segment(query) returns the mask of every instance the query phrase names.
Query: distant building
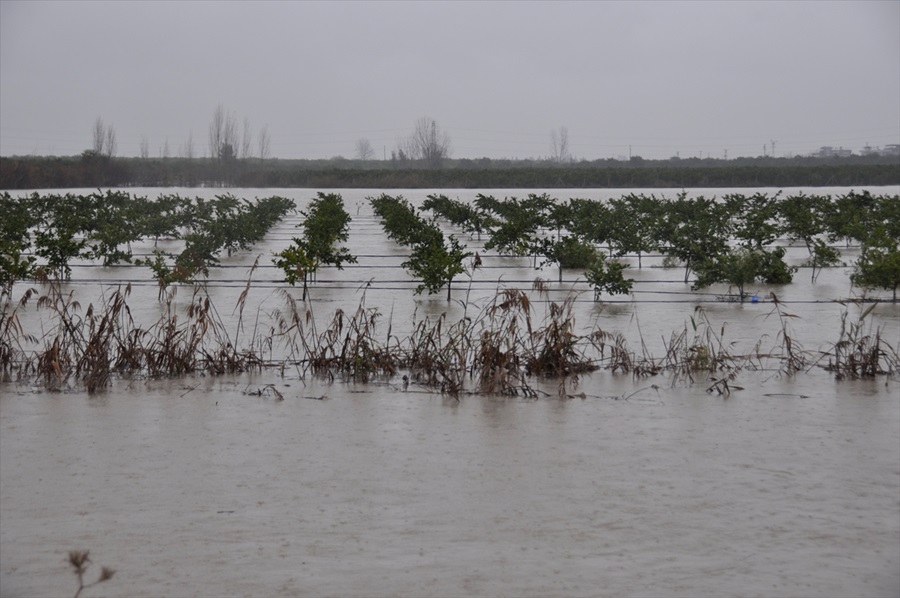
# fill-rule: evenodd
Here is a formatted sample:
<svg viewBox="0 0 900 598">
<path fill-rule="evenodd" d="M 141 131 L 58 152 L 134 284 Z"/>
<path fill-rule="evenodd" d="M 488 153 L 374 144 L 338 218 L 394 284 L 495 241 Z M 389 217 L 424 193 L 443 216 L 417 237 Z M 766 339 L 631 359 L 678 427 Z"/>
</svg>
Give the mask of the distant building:
<svg viewBox="0 0 900 598">
<path fill-rule="evenodd" d="M 818 151 L 813 153 L 812 156 L 821 158 L 838 157 L 847 157 L 852 156 L 853 152 L 849 149 L 844 149 L 843 147 L 835 148 L 831 146 L 821 146 Z"/>
<path fill-rule="evenodd" d="M 867 145 L 860 151 L 860 155 L 865 156 L 882 156 L 886 157 L 895 156 L 900 156 L 900 144 L 887 144 L 884 148 L 874 147 Z"/>
</svg>

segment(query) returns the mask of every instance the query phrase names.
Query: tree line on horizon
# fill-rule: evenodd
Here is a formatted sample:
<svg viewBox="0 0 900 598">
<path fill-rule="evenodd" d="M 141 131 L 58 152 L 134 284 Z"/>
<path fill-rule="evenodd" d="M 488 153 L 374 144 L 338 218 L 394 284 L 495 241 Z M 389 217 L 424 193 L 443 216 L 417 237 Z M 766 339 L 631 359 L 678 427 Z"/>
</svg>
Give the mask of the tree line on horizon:
<svg viewBox="0 0 900 598">
<path fill-rule="evenodd" d="M 179 158 L 123 158 L 87 153 L 76 157 L 0 157 L 0 190 L 39 189 L 137 187 L 390 188 L 628 188 L 880 186 L 900 184 L 900 162 L 895 158 L 873 156 L 827 159 L 795 158 L 769 158 L 650 160 L 641 159 L 584 161 L 563 164 L 536 160 L 444 159 L 442 168 L 430 167 L 418 160 L 361 161 L 344 159 L 314 160 Z"/>
<path fill-rule="evenodd" d="M 774 158 L 774 143 L 771 155 L 717 159 L 708 157 L 645 159 L 637 154 L 626 159 L 576 159 L 570 151 L 568 129 L 564 125 L 550 132 L 549 156 L 529 159 L 453 158 L 450 134 L 428 115 L 417 119 L 409 136 L 398 138 L 389 159 L 378 159 L 370 141 L 363 137 L 356 142 L 354 159 L 337 156 L 326 159 L 280 159 L 272 157 L 270 137 L 267 124 L 254 136 L 247 117 L 240 128 L 236 113 L 218 104 L 208 126 L 208 153 L 202 156 L 190 132 L 177 157 L 171 156 L 168 138 L 157 157 L 151 157 L 146 136 L 141 136 L 139 157 L 118 156 L 117 128 L 98 116 L 91 129 L 92 145 L 77 156 L 0 156 L 0 189 L 96 188 L 101 187 L 294 187 L 346 188 L 489 188 L 512 187 L 576 188 L 644 188 L 889 185 L 900 183 L 900 157 L 882 154 L 822 157 L 803 156 Z"/>
</svg>

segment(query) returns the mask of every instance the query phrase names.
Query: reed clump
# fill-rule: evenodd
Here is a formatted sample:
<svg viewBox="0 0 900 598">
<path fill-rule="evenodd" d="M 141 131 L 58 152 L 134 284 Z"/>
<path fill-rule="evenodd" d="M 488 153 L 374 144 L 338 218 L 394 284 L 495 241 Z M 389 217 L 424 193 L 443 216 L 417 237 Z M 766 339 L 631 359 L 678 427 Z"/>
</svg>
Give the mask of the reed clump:
<svg viewBox="0 0 900 598">
<path fill-rule="evenodd" d="M 26 333 L 18 313 L 25 309 L 30 301 L 37 295 L 37 290 L 33 288 L 27 288 L 18 301 L 13 302 L 10 294 L 6 292 L 0 293 L 0 305 L 2 305 L 2 319 L 0 319 L 0 380 L 6 382 L 25 377 L 34 373 L 33 364 L 27 357 L 27 351 L 22 343 L 37 344 L 38 340 L 34 335 Z"/>
<path fill-rule="evenodd" d="M 208 296 L 204 297 L 200 287 L 195 287 L 193 296 L 186 310 L 186 318 L 180 318 L 174 306 L 175 287 L 166 292 L 166 313 L 150 328 L 141 328 L 134 322 L 127 300 L 131 293 L 131 285 L 116 288 L 96 307 L 91 303 L 84 312 L 73 291 L 63 292 L 60 281 L 42 275 L 38 280 L 45 291 L 27 290 L 15 307 L 4 313 L 0 335 L 0 365 L 5 379 L 22 378 L 33 372 L 44 387 L 53 390 L 82 387 L 92 394 L 107 389 L 115 375 L 123 376 L 170 377 L 199 371 L 214 374 L 234 373 L 261 368 L 262 362 L 253 349 L 239 351 L 234 347 L 222 321 L 215 313 Z M 24 333 L 17 311 L 25 306 L 36 294 L 36 308 L 49 313 L 44 334 L 38 337 Z M 23 342 L 39 346 L 36 350 L 26 351 Z"/>
<path fill-rule="evenodd" d="M 534 335 L 531 316 L 531 303 L 527 294 L 517 289 L 504 289 L 497 294 L 478 319 L 479 326 L 471 370 L 477 383 L 476 387 L 479 392 L 486 394 L 512 395 L 521 394 L 533 397 L 534 392 L 527 378 L 526 364 L 529 357 L 529 348 Z"/>
<path fill-rule="evenodd" d="M 307 344 L 309 352 L 307 358 L 311 371 L 316 374 L 337 375 L 356 382 L 368 382 L 373 376 L 380 375 L 389 377 L 397 372 L 397 359 L 373 337 L 380 314 L 376 308 L 366 308 L 363 301 L 349 318 L 341 309 L 336 310 L 331 323 L 321 335 L 313 337 L 312 342 Z"/>
<path fill-rule="evenodd" d="M 833 344 L 831 350 L 827 352 L 828 362 L 824 369 L 833 373 L 837 380 L 875 377 L 879 375 L 896 375 L 900 369 L 900 356 L 897 349 L 883 337 L 884 327 L 874 327 L 871 322 L 865 322 L 877 304 L 872 304 L 862 310 L 861 303 L 856 321 L 848 321 L 849 313 L 846 309 L 842 314 L 838 341 Z"/>
<path fill-rule="evenodd" d="M 195 285 L 187 302 L 176 302 L 179 286 L 166 289 L 162 299 L 162 315 L 147 328 L 136 323 L 128 303 L 132 290 L 128 285 L 107 290 L 102 301 L 83 309 L 72 291 L 64 291 L 60 281 L 44 276 L 38 278 L 40 289 L 26 289 L 17 302 L 5 295 L 0 323 L 0 373 L 5 381 L 33 379 L 47 389 L 83 388 L 90 393 L 102 392 L 117 378 L 141 377 L 158 378 L 197 373 L 220 375 L 250 371 L 295 369 L 298 375 L 361 383 L 404 377 L 404 389 L 410 383 L 458 398 L 465 394 L 537 397 L 539 385 L 548 380 L 559 381 L 559 396 L 570 396 L 584 375 L 600 370 L 639 377 L 670 375 L 673 383 L 706 383 L 708 392 L 726 395 L 741 388 L 735 383 L 742 371 L 770 369 L 791 376 L 828 357 L 827 369 L 840 379 L 898 374 L 900 359 L 880 328 L 871 329 L 872 304 L 852 323 L 845 312 L 838 341 L 818 358 L 795 341 L 789 324 L 795 317 L 773 296 L 780 325 L 774 350 L 760 351 L 761 340 L 744 353 L 726 335 L 727 323 L 715 324 L 699 306 L 682 328 L 663 341 L 663 356 L 654 358 L 641 337 L 641 353 L 631 351 L 623 334 L 595 326 L 581 333 L 576 326 L 574 292 L 561 301 L 550 301 L 544 285 L 536 283 L 531 294 L 517 288 L 500 288 L 484 302 L 461 301 L 464 315 L 454 322 L 446 315 L 413 321 L 410 333 L 401 339 L 392 333 L 391 317 L 387 318 L 387 335 L 379 331 L 385 320 L 378 309 L 367 306 L 365 289 L 355 312 L 337 309 L 324 328 L 318 329 L 312 302 L 296 299 L 288 289 L 279 289 L 284 305 L 270 313 L 267 321 L 259 309 L 248 333 L 243 320 L 255 264 L 235 307 L 236 327 L 227 327 L 202 285 Z M 41 320 L 41 335 L 27 333 L 21 316 L 33 305 L 50 316 Z M 535 317 L 535 305 L 544 305 L 543 318 Z M 534 292 L 544 301 L 533 302 Z"/>
</svg>

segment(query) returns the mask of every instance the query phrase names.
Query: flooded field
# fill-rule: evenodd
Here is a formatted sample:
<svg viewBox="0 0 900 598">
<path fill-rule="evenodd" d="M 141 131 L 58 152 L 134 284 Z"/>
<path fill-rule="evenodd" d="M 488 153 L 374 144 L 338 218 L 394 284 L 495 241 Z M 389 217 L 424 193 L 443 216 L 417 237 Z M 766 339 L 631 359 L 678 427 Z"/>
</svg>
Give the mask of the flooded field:
<svg viewBox="0 0 900 598">
<path fill-rule="evenodd" d="M 604 297 L 598 304 L 578 271 L 535 270 L 530 260 L 483 253 L 484 266 L 454 285 L 453 297 L 412 295 L 415 283 L 401 267 L 409 252 L 386 238 L 364 198 L 381 191 L 340 190 L 353 221 L 348 245 L 359 261 L 341 271 L 325 268 L 311 287 L 309 307 L 321 327 L 340 309 L 351 314 L 362 301 L 381 312 L 376 335 L 408 336 L 417 321 L 445 316 L 448 323 L 480 312 L 501 288 L 518 288 L 530 293 L 536 323 L 572 292 L 576 329 L 619 332 L 636 354 L 664 355 L 671 333 L 706 325 L 737 355 L 759 347 L 775 356 L 740 370 L 728 395 L 707 391 L 714 382 L 706 377 L 640 376 L 598 370 L 561 389 L 555 380 L 534 381 L 538 397 L 449 396 L 397 377 L 362 384 L 311 377 L 294 368 L 213 377 L 194 375 L 169 380 L 117 379 L 108 390 L 92 395 L 75 388 L 52 392 L 27 379 L 0 383 L 0 595 L 5 596 L 74 595 L 78 584 L 65 558 L 70 549 L 90 549 L 93 562 L 85 579 L 92 582 L 103 564 L 117 570 L 114 579 L 84 591 L 85 596 L 395 596 L 399 595 L 648 596 L 896 596 L 900 591 L 900 380 L 895 376 L 838 380 L 811 356 L 804 370 L 789 376 L 781 366 L 785 329 L 809 356 L 826 353 L 839 339 L 842 319 L 855 323 L 870 306 L 861 330 L 879 331 L 894 348 L 900 347 L 900 305 L 835 303 L 860 296 L 849 284 L 849 265 L 827 269 L 813 285 L 803 268 L 789 285 L 754 285 L 759 303 L 718 302 L 724 286 L 691 292 L 680 268 L 666 269 L 657 255 L 625 273 L 636 280 L 633 295 Z M 204 287 L 232 338 L 248 338 L 284 306 L 283 285 L 270 257 L 296 235 L 297 215 L 283 220 L 254 250 L 226 258 Z M 86 307 L 130 282 L 129 306 L 136 321 L 154 321 L 165 311 L 147 268 L 107 267 L 77 263 L 65 288 Z M 283 194 L 303 206 L 314 190 L 226 190 L 249 198 Z M 553 197 L 617 198 L 622 190 L 553 190 Z M 23 327 L 41 331 L 43 313 L 29 308 L 22 315 Z M 259 255 L 243 315 L 233 310 Z M 788 246 L 787 261 L 799 265 L 807 249 Z M 182 195 L 210 197 L 225 190 L 184 189 Z M 536 275 L 548 281 L 546 294 L 531 291 Z M 178 288 L 178 307 L 190 301 L 191 287 Z M 471 201 L 476 191 L 452 190 L 447 195 Z M 494 190 L 494 196 L 523 195 L 533 190 Z M 430 191 L 401 192 L 418 204 Z M 848 247 L 841 258 L 850 265 L 856 250 Z M 728 190 L 697 190 L 692 193 L 720 196 Z M 472 251 L 484 242 L 461 236 Z M 130 190 L 152 196 L 170 190 Z M 134 249 L 149 255 L 152 241 Z"/>
</svg>

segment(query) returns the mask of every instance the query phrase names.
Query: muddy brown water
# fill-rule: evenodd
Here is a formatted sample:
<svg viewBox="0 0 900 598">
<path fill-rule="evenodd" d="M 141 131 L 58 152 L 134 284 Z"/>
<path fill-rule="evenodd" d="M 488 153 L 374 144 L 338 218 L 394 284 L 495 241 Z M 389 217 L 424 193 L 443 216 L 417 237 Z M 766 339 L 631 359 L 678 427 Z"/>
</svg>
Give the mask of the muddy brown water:
<svg viewBox="0 0 900 598">
<path fill-rule="evenodd" d="M 561 398 L 554 383 L 538 383 L 547 395 L 532 399 L 464 396 L 459 401 L 397 380 L 358 384 L 302 378 L 294 371 L 168 380 L 117 380 L 111 389 L 94 397 L 80 391 L 49 392 L 25 381 L 0 383 L 0 596 L 73 596 L 77 585 L 65 559 L 69 549 L 89 549 L 94 563 L 86 576 L 93 581 L 102 564 L 117 569 L 114 579 L 85 591 L 85 596 L 900 596 L 900 381 L 890 377 L 840 382 L 817 366 L 790 378 L 772 370 L 741 372 L 736 383 L 744 388 L 725 398 L 705 391 L 709 383 L 595 372 Z M 737 347 L 778 344 L 779 323 L 772 304 L 722 304 L 685 291 L 680 271 L 646 268 L 629 272 L 642 281 L 635 299 L 594 304 L 588 297 L 575 302 L 578 325 L 620 331 L 637 351 L 642 340 L 660 357 L 665 336 L 686 326 L 698 305 Z M 370 255 L 359 268 L 319 275 L 313 307 L 324 321 L 337 308 L 354 309 L 366 280 L 374 279 L 365 300 L 392 318 L 395 334 L 408 327 L 413 315 L 459 317 L 463 305 L 411 295 L 410 282 L 396 271 L 403 254 L 384 242 L 363 208 L 356 224 Z M 850 294 L 846 268 L 835 268 L 809 286 L 801 269 L 794 284 L 774 289 L 797 318 L 791 318 L 792 333 L 807 350 L 825 349 L 835 341 L 842 313 L 856 309 L 827 300 Z M 86 303 L 122 281 L 133 280 L 132 308 L 137 317 L 158 318 L 156 291 L 136 269 L 99 269 L 86 264 L 74 272 L 71 287 Z M 230 257 L 209 289 L 231 331 L 236 330 L 231 308 L 254 258 L 288 242 L 293 223 L 275 231 L 259 251 Z M 506 281 L 534 279 L 530 264 L 496 259 L 472 283 L 470 311 Z M 263 315 L 280 304 L 271 271 L 261 269 L 249 303 Z M 900 308 L 884 304 L 870 315 L 894 347 L 900 346 Z M 22 322 L 40 327 L 41 313 L 27 311 Z M 551 291 L 562 298 L 575 283 L 570 280 Z M 547 305 L 537 302 L 537 321 Z M 299 199 L 313 193 L 292 189 Z M 265 389 L 271 383 L 284 399 Z"/>
<path fill-rule="evenodd" d="M 116 568 L 116 578 L 89 591 L 95 596 L 449 596 L 453 595 L 610 596 L 894 596 L 900 588 L 900 419 L 895 383 L 820 384 L 808 379 L 774 383 L 744 378 L 749 390 L 726 400 L 686 387 L 652 389 L 629 378 L 604 374 L 583 387 L 587 398 L 530 400 L 466 397 L 459 401 L 395 386 L 280 382 L 284 400 L 243 393 L 259 388 L 261 380 L 194 378 L 175 381 L 122 383 L 101 397 L 49 393 L 5 386 L 0 401 L 0 499 L 3 596 L 52 596 L 74 594 L 74 579 L 63 560 L 68 549 L 88 548 L 96 564 Z"/>
</svg>

